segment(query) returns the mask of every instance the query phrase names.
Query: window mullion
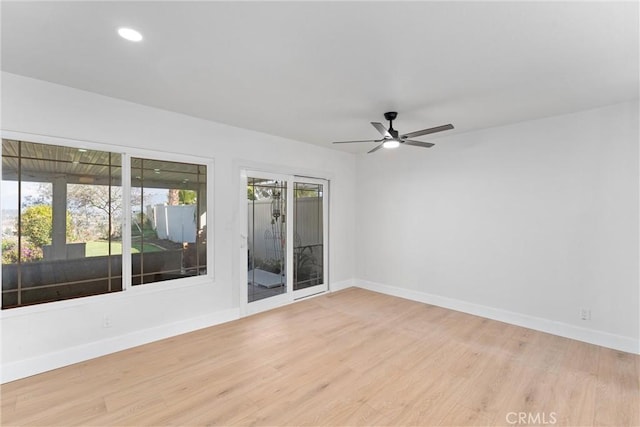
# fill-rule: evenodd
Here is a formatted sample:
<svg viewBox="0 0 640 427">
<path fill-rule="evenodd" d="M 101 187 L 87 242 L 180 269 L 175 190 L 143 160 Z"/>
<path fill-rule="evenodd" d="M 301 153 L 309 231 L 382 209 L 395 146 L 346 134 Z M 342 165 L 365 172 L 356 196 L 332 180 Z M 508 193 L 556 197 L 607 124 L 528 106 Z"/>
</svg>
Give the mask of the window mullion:
<svg viewBox="0 0 640 427">
<path fill-rule="evenodd" d="M 122 223 L 122 276 L 123 290 L 127 290 L 131 288 L 132 278 L 131 237 L 131 232 L 132 228 L 131 223 L 131 157 L 126 153 L 122 155 L 122 195 L 123 199 L 122 204 L 123 208 Z"/>
</svg>

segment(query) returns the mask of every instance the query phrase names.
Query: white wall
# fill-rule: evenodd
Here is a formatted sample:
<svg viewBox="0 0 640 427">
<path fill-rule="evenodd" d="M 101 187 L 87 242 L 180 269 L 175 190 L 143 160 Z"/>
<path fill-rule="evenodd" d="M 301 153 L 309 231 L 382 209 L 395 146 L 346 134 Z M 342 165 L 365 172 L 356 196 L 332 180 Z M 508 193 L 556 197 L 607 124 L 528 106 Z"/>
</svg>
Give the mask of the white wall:
<svg viewBox="0 0 640 427">
<path fill-rule="evenodd" d="M 331 181 L 330 220 L 330 283 L 335 287 L 351 283 L 374 289 L 630 351 L 639 352 L 639 262 L 638 103 L 632 103 L 441 138 L 430 151 L 409 147 L 357 157 L 334 151 L 88 93 L 40 81 L 2 73 L 2 129 L 162 151 L 189 153 L 215 159 L 215 283 L 149 292 L 127 292 L 1 312 L 2 380 L 9 380 L 170 335 L 236 318 L 239 314 L 239 166 L 328 177 Z M 592 308 L 592 321 L 583 321 L 578 318 L 580 307 Z M 104 314 L 111 317 L 112 328 L 102 328 Z"/>
<path fill-rule="evenodd" d="M 2 73 L 2 129 L 153 150 L 191 154 L 215 159 L 215 230 L 215 283 L 151 292 L 127 292 L 1 312 L 3 380 L 16 378 L 165 336 L 235 318 L 239 315 L 239 186 L 239 170 L 241 166 L 329 178 L 331 187 L 330 284 L 351 280 L 354 273 L 354 229 L 355 159 L 352 155 L 135 104 L 7 73 Z M 110 316 L 112 327 L 102 328 L 104 315 Z"/>
<path fill-rule="evenodd" d="M 437 146 L 428 150 L 408 147 L 358 158 L 357 211 L 358 278 L 367 287 L 633 352 L 639 352 L 639 198 L 638 103 L 635 102 L 436 139 Z M 591 321 L 583 321 L 578 316 L 581 308 L 591 308 Z"/>
</svg>

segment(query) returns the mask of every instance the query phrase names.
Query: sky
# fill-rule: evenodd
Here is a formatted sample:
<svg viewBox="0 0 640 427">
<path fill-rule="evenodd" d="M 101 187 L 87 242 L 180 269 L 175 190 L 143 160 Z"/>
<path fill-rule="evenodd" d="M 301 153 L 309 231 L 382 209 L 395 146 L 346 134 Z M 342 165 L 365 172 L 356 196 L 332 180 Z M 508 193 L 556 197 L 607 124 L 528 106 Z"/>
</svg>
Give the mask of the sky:
<svg viewBox="0 0 640 427">
<path fill-rule="evenodd" d="M 3 180 L 1 185 L 0 196 L 1 204 L 3 210 L 18 210 L 18 185 L 17 181 L 5 181 Z M 167 189 L 145 189 L 145 205 L 153 205 L 162 204 L 167 201 Z M 23 181 L 22 186 L 22 196 L 23 200 L 30 196 L 34 198 L 38 196 L 41 183 Z"/>
<path fill-rule="evenodd" d="M 0 197 L 3 210 L 18 210 L 18 181 L 4 181 L 3 179 L 1 187 Z M 22 193 L 23 197 L 29 196 L 36 197 L 38 194 L 39 183 L 23 182 Z"/>
</svg>

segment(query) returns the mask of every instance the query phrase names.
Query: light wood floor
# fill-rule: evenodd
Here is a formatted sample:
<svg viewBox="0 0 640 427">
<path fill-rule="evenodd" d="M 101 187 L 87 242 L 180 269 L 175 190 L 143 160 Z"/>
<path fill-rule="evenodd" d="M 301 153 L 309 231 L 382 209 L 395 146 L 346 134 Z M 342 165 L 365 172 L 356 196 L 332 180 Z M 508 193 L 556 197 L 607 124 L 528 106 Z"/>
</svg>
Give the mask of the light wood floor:
<svg viewBox="0 0 640 427">
<path fill-rule="evenodd" d="M 448 425 L 465 426 L 508 425 L 524 412 L 527 424 L 585 425 L 640 426 L 639 356 L 591 345 L 469 315 L 353 288 L 214 327 L 208 328 L 6 384 L 2 388 L 2 425 L 271 425 Z"/>
</svg>

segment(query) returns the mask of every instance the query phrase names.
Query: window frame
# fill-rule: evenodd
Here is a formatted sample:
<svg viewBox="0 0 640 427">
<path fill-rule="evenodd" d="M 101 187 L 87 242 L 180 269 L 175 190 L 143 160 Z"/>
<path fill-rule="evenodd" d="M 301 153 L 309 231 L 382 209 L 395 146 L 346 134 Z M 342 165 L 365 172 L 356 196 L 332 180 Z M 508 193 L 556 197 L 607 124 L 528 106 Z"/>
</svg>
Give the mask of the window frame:
<svg viewBox="0 0 640 427">
<path fill-rule="evenodd" d="M 22 132 L 4 130 L 0 130 L 0 138 L 36 143 L 55 145 L 79 149 L 105 151 L 121 155 L 123 211 L 124 212 L 122 224 L 123 229 L 122 244 L 122 291 L 113 292 L 10 308 L 0 310 L 0 318 L 72 307 L 103 299 L 113 300 L 162 291 L 178 290 L 187 287 L 200 286 L 204 284 L 215 285 L 215 273 L 214 269 L 215 255 L 214 181 L 215 159 L 210 157 L 194 156 L 158 150 L 152 150 L 112 144 Z M 206 166 L 206 225 L 206 233 L 207 249 L 206 254 L 207 270 L 206 274 L 195 276 L 149 283 L 139 286 L 132 286 L 131 227 L 131 157 L 163 161 L 188 163 Z M 2 165 L 0 161 L 0 175 L 2 172 Z M 3 282 L 0 274 L 0 288 Z M 2 213 L 0 208 L 0 221 Z"/>
</svg>

